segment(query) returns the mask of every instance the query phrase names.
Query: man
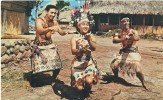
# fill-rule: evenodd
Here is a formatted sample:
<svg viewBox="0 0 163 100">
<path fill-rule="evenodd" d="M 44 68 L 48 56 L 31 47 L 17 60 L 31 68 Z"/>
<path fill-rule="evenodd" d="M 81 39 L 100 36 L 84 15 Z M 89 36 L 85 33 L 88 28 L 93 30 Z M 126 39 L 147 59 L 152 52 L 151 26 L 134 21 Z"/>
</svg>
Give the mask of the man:
<svg viewBox="0 0 163 100">
<path fill-rule="evenodd" d="M 58 74 L 61 68 L 62 67 L 60 58 L 58 53 L 58 49 L 56 45 L 56 44 L 53 43 L 51 38 L 52 34 L 57 33 L 61 34 L 59 35 L 65 35 L 70 33 L 62 30 L 61 29 L 57 21 L 55 20 L 54 19 L 57 14 L 58 11 L 56 6 L 52 5 L 47 5 L 45 9 L 46 13 L 46 15 L 42 17 L 38 17 L 36 20 L 36 37 L 34 42 L 35 46 L 33 47 L 32 54 L 31 58 L 32 58 L 33 73 L 37 73 L 46 71 L 53 70 L 53 75 L 55 78 Z"/>
<path fill-rule="evenodd" d="M 61 30 L 61 29 L 58 23 L 54 18 L 57 14 L 58 12 L 57 7 L 53 5 L 47 5 L 47 7 L 45 9 L 46 13 L 45 17 L 40 17 L 36 19 L 36 43 L 39 42 L 45 41 L 45 40 L 51 43 L 52 42 L 51 39 L 51 35 L 55 33 L 56 32 L 57 32 L 61 35 L 65 35 L 69 33 L 68 32 Z"/>
<path fill-rule="evenodd" d="M 138 46 L 137 48 L 136 43 L 139 39 L 139 35 L 137 31 L 132 29 L 131 30 L 129 26 L 130 22 L 129 23 L 130 19 L 126 17 L 121 20 L 121 31 L 119 33 L 115 33 L 113 39 L 113 43 L 121 43 L 122 47 L 122 49 L 120 49 L 120 54 L 117 58 L 112 61 L 111 66 L 112 69 L 115 77 L 118 77 L 118 71 L 121 71 L 123 74 L 126 73 L 129 75 L 135 76 L 133 75 L 137 74 L 136 75 L 142 83 L 143 87 L 146 89 L 147 89 L 144 79 L 143 72 L 142 74 L 141 66 L 140 62 L 141 58 L 140 54 L 138 52 Z"/>
</svg>

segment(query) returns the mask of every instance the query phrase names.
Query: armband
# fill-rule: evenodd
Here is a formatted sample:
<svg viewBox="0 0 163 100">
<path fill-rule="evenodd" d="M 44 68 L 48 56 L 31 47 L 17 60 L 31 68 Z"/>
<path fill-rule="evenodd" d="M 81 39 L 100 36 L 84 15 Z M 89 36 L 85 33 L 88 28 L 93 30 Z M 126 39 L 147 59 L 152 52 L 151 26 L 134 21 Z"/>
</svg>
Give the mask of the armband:
<svg viewBox="0 0 163 100">
<path fill-rule="evenodd" d="M 120 34 L 116 33 L 112 36 L 114 37 L 118 37 L 119 35 Z"/>
<path fill-rule="evenodd" d="M 96 44 L 96 41 L 92 41 L 92 42 Z"/>
</svg>

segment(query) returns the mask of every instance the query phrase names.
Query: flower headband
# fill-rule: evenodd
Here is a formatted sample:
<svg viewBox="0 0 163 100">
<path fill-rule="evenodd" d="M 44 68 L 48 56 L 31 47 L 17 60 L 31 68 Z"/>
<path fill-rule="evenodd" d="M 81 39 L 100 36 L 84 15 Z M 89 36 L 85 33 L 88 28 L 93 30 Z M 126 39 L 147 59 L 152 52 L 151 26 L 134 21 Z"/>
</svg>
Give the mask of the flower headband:
<svg viewBox="0 0 163 100">
<path fill-rule="evenodd" d="M 88 24 L 92 24 L 91 20 L 92 22 L 92 19 L 94 22 L 94 20 L 91 15 L 91 17 L 90 17 L 86 14 L 82 14 L 79 16 L 73 16 L 72 21 L 71 19 L 71 24 L 73 24 L 75 26 L 80 24 L 85 21 L 88 22 L 90 23 Z"/>
</svg>

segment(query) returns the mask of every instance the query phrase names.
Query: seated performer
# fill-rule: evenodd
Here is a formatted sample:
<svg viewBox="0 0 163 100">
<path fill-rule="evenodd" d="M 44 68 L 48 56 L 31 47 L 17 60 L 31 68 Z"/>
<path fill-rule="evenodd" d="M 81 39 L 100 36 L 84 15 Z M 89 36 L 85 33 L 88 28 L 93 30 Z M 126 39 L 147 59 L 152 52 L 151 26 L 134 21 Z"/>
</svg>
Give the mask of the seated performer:
<svg viewBox="0 0 163 100">
<path fill-rule="evenodd" d="M 88 19 L 87 16 L 81 16 L 81 18 L 77 18 L 80 20 L 77 20 L 76 25 L 77 30 L 77 34 L 74 35 L 71 40 L 71 50 L 73 55 L 75 55 L 75 57 L 73 61 L 72 62 L 72 80 L 71 85 L 76 88 L 76 89 L 80 91 L 83 90 L 90 90 L 93 84 L 96 84 L 98 80 L 98 70 L 96 68 L 96 64 L 92 57 L 91 52 L 96 50 L 96 42 L 95 37 L 94 35 L 90 33 L 90 24 Z"/>
<path fill-rule="evenodd" d="M 118 71 L 122 72 L 123 74 L 127 73 L 128 75 L 132 75 L 132 76 L 136 75 L 138 77 L 142 84 L 145 89 L 147 89 L 144 79 L 144 78 L 141 67 L 140 60 L 141 62 L 141 57 L 139 53 L 138 52 L 138 46 L 137 48 L 136 43 L 139 39 L 139 35 L 137 31 L 130 28 L 129 25 L 129 18 L 126 17 L 121 20 L 121 31 L 119 33 L 115 33 L 113 39 L 113 43 L 121 43 L 122 45 L 122 49 L 120 49 L 120 54 L 117 58 L 112 61 L 111 66 L 112 69 L 114 73 L 115 78 L 116 77 L 118 77 Z"/>
<path fill-rule="evenodd" d="M 65 35 L 69 33 L 70 32 L 63 31 L 60 27 L 57 21 L 54 19 L 57 14 L 58 10 L 56 6 L 52 5 L 47 5 L 45 9 L 46 13 L 46 15 L 41 17 L 38 17 L 36 20 L 36 26 L 35 24 L 36 30 L 36 37 L 34 43 L 34 47 L 33 47 L 31 59 L 32 59 L 32 67 L 33 73 L 43 72 L 44 71 L 53 70 L 54 73 L 53 74 L 55 78 L 58 74 L 62 66 L 61 65 L 61 61 L 58 52 L 58 47 L 57 49 L 55 42 L 54 44 L 51 38 L 52 34 L 57 33 L 59 33 L 61 35 Z"/>
</svg>

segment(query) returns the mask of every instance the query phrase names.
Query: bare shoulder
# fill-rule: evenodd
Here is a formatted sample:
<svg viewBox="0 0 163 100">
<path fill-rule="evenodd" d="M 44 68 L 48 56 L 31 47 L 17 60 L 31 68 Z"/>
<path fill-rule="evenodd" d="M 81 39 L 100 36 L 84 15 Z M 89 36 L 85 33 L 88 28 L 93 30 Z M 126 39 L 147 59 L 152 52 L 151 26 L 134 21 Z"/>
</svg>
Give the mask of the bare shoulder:
<svg viewBox="0 0 163 100">
<path fill-rule="evenodd" d="M 77 36 L 79 35 L 75 34 L 71 37 L 71 39 L 75 39 L 79 37 Z"/>
<path fill-rule="evenodd" d="M 43 27 L 43 23 L 44 23 L 42 19 L 41 18 L 37 18 L 36 21 L 36 27 L 38 28 L 39 27 Z"/>
<path fill-rule="evenodd" d="M 70 40 L 70 42 L 74 42 L 76 40 L 76 36 L 72 36 Z"/>
<path fill-rule="evenodd" d="M 132 33 L 137 34 L 138 34 L 138 31 L 133 29 L 132 28 Z"/>
<path fill-rule="evenodd" d="M 40 18 L 36 18 L 36 22 L 42 22 L 44 21 Z"/>
</svg>

